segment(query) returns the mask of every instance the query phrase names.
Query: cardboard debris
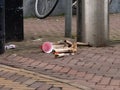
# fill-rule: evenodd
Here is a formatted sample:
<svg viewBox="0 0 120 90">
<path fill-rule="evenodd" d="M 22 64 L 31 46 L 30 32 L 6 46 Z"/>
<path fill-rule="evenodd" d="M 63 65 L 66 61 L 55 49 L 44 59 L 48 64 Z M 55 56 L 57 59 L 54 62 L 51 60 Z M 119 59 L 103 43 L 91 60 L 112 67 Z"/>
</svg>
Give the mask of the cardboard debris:
<svg viewBox="0 0 120 90">
<path fill-rule="evenodd" d="M 50 49 L 51 52 L 49 52 L 49 53 L 53 52 L 54 55 L 55 55 L 55 58 L 60 58 L 60 57 L 69 56 L 69 55 L 75 55 L 76 52 L 77 52 L 77 46 L 89 46 L 89 44 L 86 43 L 82 43 L 82 42 L 71 42 L 72 41 L 64 40 L 64 41 L 61 40 L 61 41 L 55 42 L 51 44 L 51 42 L 44 42 L 44 44 L 42 46 L 45 45 L 45 43 L 49 44 L 48 43 L 53 46 L 51 46 L 52 48 Z M 45 49 L 48 49 L 48 45 L 44 46 Z M 47 53 L 44 51 L 45 53 Z M 52 49 L 52 50 L 51 49 Z"/>
</svg>

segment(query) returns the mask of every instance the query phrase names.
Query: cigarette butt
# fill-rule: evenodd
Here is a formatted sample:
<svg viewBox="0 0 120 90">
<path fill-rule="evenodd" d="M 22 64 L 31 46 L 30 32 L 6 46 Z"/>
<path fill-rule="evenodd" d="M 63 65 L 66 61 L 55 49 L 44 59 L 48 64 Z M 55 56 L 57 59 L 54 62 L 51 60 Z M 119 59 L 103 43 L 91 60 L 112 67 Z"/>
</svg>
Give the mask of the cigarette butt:
<svg viewBox="0 0 120 90">
<path fill-rule="evenodd" d="M 84 46 L 89 46 L 89 44 L 88 43 L 78 42 L 77 41 L 77 45 Z"/>
<path fill-rule="evenodd" d="M 71 47 L 73 43 L 71 41 L 65 40 L 64 42 L 68 44 L 69 46 L 70 47 Z"/>
<path fill-rule="evenodd" d="M 59 54 L 55 54 L 55 58 L 60 58 L 65 56 L 74 55 L 75 55 L 75 53 L 57 53 Z"/>
<path fill-rule="evenodd" d="M 71 48 L 65 47 L 67 48 L 62 48 L 54 49 L 54 52 L 60 52 L 58 53 L 65 52 L 71 52 Z"/>
<path fill-rule="evenodd" d="M 65 45 L 53 45 L 53 49 L 56 49 L 65 47 Z"/>
<path fill-rule="evenodd" d="M 58 58 L 71 55 L 75 55 L 75 53 L 58 53 L 60 54 L 56 54 L 55 57 Z"/>
<path fill-rule="evenodd" d="M 56 54 L 55 57 L 58 58 L 66 56 L 69 56 L 71 54 L 69 53 L 59 53 L 61 54 Z"/>
</svg>

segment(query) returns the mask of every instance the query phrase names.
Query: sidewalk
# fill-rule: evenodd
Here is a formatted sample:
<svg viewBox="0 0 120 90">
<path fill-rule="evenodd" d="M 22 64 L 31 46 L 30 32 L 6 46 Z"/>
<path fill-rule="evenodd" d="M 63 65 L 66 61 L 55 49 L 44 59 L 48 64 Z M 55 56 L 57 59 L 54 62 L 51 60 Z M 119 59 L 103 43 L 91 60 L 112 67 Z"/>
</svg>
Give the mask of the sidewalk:
<svg viewBox="0 0 120 90">
<path fill-rule="evenodd" d="M 70 83 L 69 85 L 67 80 L 63 80 L 57 79 L 53 77 L 51 77 L 37 73 L 22 69 L 13 68 L 8 66 L 2 65 L 0 65 L 0 90 L 71 90 L 69 89 L 76 90 L 84 90 L 79 87 L 77 87 L 71 84 Z M 81 87 L 86 89 L 89 90 L 91 90 L 86 88 L 87 87 Z"/>
<path fill-rule="evenodd" d="M 39 48 L 40 44 L 45 41 L 49 40 L 50 41 L 55 41 L 63 39 L 66 39 L 62 36 L 64 36 L 64 18 L 62 17 L 52 17 L 41 20 L 37 19 L 25 19 L 25 26 L 24 24 L 25 30 L 25 40 L 22 42 L 11 42 L 17 45 L 16 49 L 14 50 L 9 50 L 3 55 L 1 55 L 0 60 L 0 64 L 2 64 L 10 66 L 27 70 L 37 73 L 45 75 L 56 78 L 60 80 L 67 80 L 69 84 L 79 88 L 82 88 L 82 90 L 91 90 L 89 89 L 98 90 L 120 90 L 120 43 L 113 44 L 109 45 L 111 46 L 95 48 L 97 47 L 80 47 L 77 52 L 76 55 L 56 59 L 52 54 L 48 54 L 42 53 L 42 52 Z M 110 18 L 110 36 L 111 40 L 120 40 L 120 14 L 115 14 L 117 15 L 111 15 Z M 75 38 L 75 24 L 75 17 L 73 17 L 73 38 Z M 39 41 L 34 41 L 32 40 L 37 40 L 35 39 L 39 39 Z M 60 89 L 52 89 L 55 90 L 63 90 L 59 88 Z M 70 90 L 75 90 L 73 89 L 67 89 Z"/>
</svg>

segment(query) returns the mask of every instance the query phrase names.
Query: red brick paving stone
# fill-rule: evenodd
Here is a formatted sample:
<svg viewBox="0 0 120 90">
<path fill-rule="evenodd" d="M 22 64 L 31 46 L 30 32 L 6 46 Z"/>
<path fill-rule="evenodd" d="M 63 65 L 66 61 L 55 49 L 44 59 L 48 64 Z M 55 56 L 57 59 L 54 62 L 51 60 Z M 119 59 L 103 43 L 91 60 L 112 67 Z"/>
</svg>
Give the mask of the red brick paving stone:
<svg viewBox="0 0 120 90">
<path fill-rule="evenodd" d="M 113 63 L 111 67 L 111 68 L 118 69 L 119 72 L 119 69 L 120 63 Z"/>
<path fill-rule="evenodd" d="M 94 88 L 96 85 L 96 83 L 87 82 L 86 80 L 86 85 L 85 82 L 83 86 L 89 87 L 92 88 Z M 94 90 L 95 89 L 93 89 L 93 90 Z"/>
<path fill-rule="evenodd" d="M 63 67 L 60 71 L 60 72 L 65 73 L 70 72 L 68 71 L 72 68 L 67 67 Z"/>
<path fill-rule="evenodd" d="M 120 55 L 112 55 L 112 57 L 116 57 L 115 58 L 120 60 Z"/>
<path fill-rule="evenodd" d="M 67 73 L 71 75 L 76 75 L 78 71 L 73 69 L 72 69 Z"/>
<path fill-rule="evenodd" d="M 37 67 L 42 68 L 48 65 L 48 63 L 42 62 L 42 63 L 37 66 Z"/>
<path fill-rule="evenodd" d="M 97 75 L 98 73 L 98 76 L 103 75 L 106 73 L 104 72 L 99 72 L 99 71 L 95 69 L 90 69 L 89 68 L 85 69 L 86 72 L 96 74 Z"/>
<path fill-rule="evenodd" d="M 28 60 L 28 58 L 23 58 L 21 59 L 17 62 L 22 63 Z"/>
<path fill-rule="evenodd" d="M 60 77 L 62 79 L 74 79 L 76 77 L 66 74 L 60 74 L 59 78 Z"/>
<path fill-rule="evenodd" d="M 70 62 L 68 64 L 76 65 L 79 60 L 72 59 L 71 61 L 70 59 Z"/>
<path fill-rule="evenodd" d="M 92 69 L 99 70 L 101 68 L 102 64 L 98 63 L 96 63 L 90 68 Z"/>
<path fill-rule="evenodd" d="M 72 57 L 66 57 L 61 61 L 64 62 L 66 64 L 68 64 L 72 59 Z"/>
<path fill-rule="evenodd" d="M 54 72 L 55 71 L 49 70 L 44 69 L 43 73 L 45 74 L 45 73 L 49 75 L 52 75 Z"/>
<path fill-rule="evenodd" d="M 101 62 L 105 62 L 107 59 L 109 57 L 104 55 L 100 57 L 99 60 Z"/>
<path fill-rule="evenodd" d="M 115 86 L 120 86 L 120 80 L 118 80 L 112 79 L 110 83 L 110 85 Z"/>
<path fill-rule="evenodd" d="M 35 82 L 28 86 L 29 87 L 37 89 L 38 88 L 44 85 L 45 85 L 45 83 L 38 81 Z"/>
<path fill-rule="evenodd" d="M 4 54 L 2 54 L 0 58 L 1 61 L 2 58 L 6 58 L 10 56 L 10 54 L 6 53 Z"/>
<path fill-rule="evenodd" d="M 57 66 L 53 68 L 53 71 L 58 72 L 64 67 L 58 66 Z"/>
<path fill-rule="evenodd" d="M 82 66 L 86 63 L 84 62 L 78 62 L 77 64 L 78 66 Z"/>
<path fill-rule="evenodd" d="M 24 57 L 18 56 L 14 57 L 16 58 L 11 59 L 11 61 L 18 61 L 22 59 Z"/>
<path fill-rule="evenodd" d="M 104 65 L 101 67 L 106 68 L 108 68 L 108 71 L 110 69 L 113 64 L 114 63 L 108 62 L 107 61 L 101 64 Z"/>
<path fill-rule="evenodd" d="M 15 54 L 11 54 L 13 55 L 10 55 L 6 58 L 10 60 L 16 57 L 18 55 Z"/>
<path fill-rule="evenodd" d="M 99 71 L 100 72 L 106 72 L 112 67 L 105 65 L 107 66 L 104 65 L 103 67 L 102 65 Z"/>
<path fill-rule="evenodd" d="M 86 55 L 87 58 L 91 58 L 96 55 L 94 53 L 90 53 Z"/>
<path fill-rule="evenodd" d="M 120 89 L 119 86 L 106 86 L 105 88 L 108 90 L 116 90 L 120 90 Z M 115 89 L 115 88 L 116 88 L 117 89 Z M 118 88 L 119 88 L 119 89 L 118 89 Z"/>
<path fill-rule="evenodd" d="M 0 89 L 1 90 L 12 90 L 12 88 L 11 88 L 4 87 Z"/>
<path fill-rule="evenodd" d="M 120 52 L 119 51 L 115 51 L 114 54 L 120 55 Z"/>
<path fill-rule="evenodd" d="M 85 75 L 84 79 L 87 80 L 91 80 L 94 76 L 96 74 L 89 74 L 89 73 Z"/>
<path fill-rule="evenodd" d="M 111 87 L 112 88 L 108 88 L 98 87 L 100 88 L 95 88 L 95 90 L 115 90 L 115 89 Z M 120 90 L 119 88 L 118 90 Z"/>
<path fill-rule="evenodd" d="M 109 57 L 107 60 L 107 62 L 113 63 L 115 60 L 115 58 Z"/>
<path fill-rule="evenodd" d="M 42 86 L 37 88 L 36 90 L 50 90 L 48 89 L 52 88 L 53 85 L 49 85 L 45 84 L 46 85 L 42 85 Z"/>
<path fill-rule="evenodd" d="M 30 79 L 30 77 L 27 77 L 23 76 L 19 78 L 14 81 L 22 83 Z"/>
<path fill-rule="evenodd" d="M 99 54 L 95 55 L 96 56 L 92 57 L 92 61 L 96 61 L 96 63 L 98 59 L 99 60 L 101 56 L 102 55 L 97 55 Z"/>
<path fill-rule="evenodd" d="M 79 61 L 83 61 L 84 59 L 84 57 L 81 57 L 80 52 L 81 52 L 83 51 L 78 51 L 76 55 L 75 54 L 75 59 L 76 57 Z M 79 49 L 78 48 L 78 50 L 79 50 Z M 78 52 L 79 52 L 79 53 L 78 54 Z"/>
<path fill-rule="evenodd" d="M 0 76 L 2 76 L 8 72 L 5 71 L 0 71 Z"/>
<path fill-rule="evenodd" d="M 15 74 L 13 75 L 7 79 L 14 81 L 18 79 L 19 78 L 24 77 L 21 75 Z"/>
<path fill-rule="evenodd" d="M 2 77 L 7 79 L 14 75 L 16 73 L 7 72 L 7 73 L 1 76 Z"/>
<path fill-rule="evenodd" d="M 114 55 L 113 53 L 112 58 L 116 58 L 115 59 L 117 58 L 120 59 L 120 55 Z"/>
<path fill-rule="evenodd" d="M 34 62 L 29 65 L 32 66 L 36 66 L 40 64 L 42 62 L 40 61 L 34 61 Z"/>
<path fill-rule="evenodd" d="M 105 85 L 109 85 L 111 81 L 111 78 L 105 77 L 104 76 L 99 84 Z"/>
<path fill-rule="evenodd" d="M 43 69 L 49 70 L 54 68 L 56 66 L 54 65 L 48 65 Z"/>
<path fill-rule="evenodd" d="M 107 73 L 114 74 L 116 74 L 118 71 L 118 69 L 111 68 Z"/>
<path fill-rule="evenodd" d="M 62 88 L 58 87 L 54 87 L 50 89 L 48 90 L 62 90 Z"/>
<path fill-rule="evenodd" d="M 86 80 L 77 78 L 79 79 L 75 80 L 74 81 L 73 83 L 81 85 L 92 88 L 94 88 L 96 84 L 96 83 L 89 82 Z M 93 90 L 94 90 L 95 89 L 93 89 Z"/>
<path fill-rule="evenodd" d="M 103 76 L 99 76 L 95 75 L 92 79 L 91 82 L 93 82 L 98 83 L 102 80 Z"/>
<path fill-rule="evenodd" d="M 0 90 L 1 90 L 1 88 L 5 87 L 3 86 L 5 85 L 0 85 Z"/>
<path fill-rule="evenodd" d="M 95 64 L 91 62 L 87 62 L 89 63 L 85 63 L 84 66 L 86 68 L 90 68 Z"/>
<path fill-rule="evenodd" d="M 107 86 L 103 85 L 96 85 L 94 88 L 93 86 L 94 90 L 105 90 L 106 88 L 105 87 Z"/>
<path fill-rule="evenodd" d="M 114 90 L 116 89 L 112 89 L 102 88 L 98 88 L 93 90 Z M 119 89 L 118 88 L 118 90 L 119 90 Z"/>
<path fill-rule="evenodd" d="M 79 72 L 79 70 L 76 74 L 76 76 L 81 78 L 85 77 L 86 73 L 87 72 Z"/>
<path fill-rule="evenodd" d="M 119 63 L 120 63 L 120 59 L 115 59 L 114 64 Z"/>
<path fill-rule="evenodd" d="M 30 85 L 35 82 L 36 82 L 36 80 L 30 79 L 29 79 L 24 82 L 22 83 L 26 85 Z"/>
<path fill-rule="evenodd" d="M 114 90 L 120 90 L 120 87 L 115 87 Z"/>
<path fill-rule="evenodd" d="M 7 79 L 9 79 L 13 76 L 17 74 L 15 73 L 9 73 L 9 74 L 5 76 L 0 76 Z"/>
<path fill-rule="evenodd" d="M 90 52 L 86 51 L 83 51 L 80 53 L 80 57 L 84 57 Z"/>
<path fill-rule="evenodd" d="M 22 63 L 22 64 L 27 65 L 29 65 L 35 61 L 36 60 L 30 59 L 28 59 L 28 60 Z"/>
</svg>

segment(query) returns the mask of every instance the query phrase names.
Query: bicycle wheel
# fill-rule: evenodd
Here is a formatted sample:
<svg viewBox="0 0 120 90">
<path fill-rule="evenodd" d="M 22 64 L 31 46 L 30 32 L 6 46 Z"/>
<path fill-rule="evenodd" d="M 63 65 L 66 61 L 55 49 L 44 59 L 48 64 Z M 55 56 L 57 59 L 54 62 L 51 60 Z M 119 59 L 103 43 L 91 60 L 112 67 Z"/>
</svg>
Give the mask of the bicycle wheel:
<svg viewBox="0 0 120 90">
<path fill-rule="evenodd" d="M 48 16 L 49 16 L 56 6 L 58 2 L 58 0 L 36 0 L 35 3 L 35 14 L 38 18 L 42 19 L 47 17 Z"/>
</svg>

